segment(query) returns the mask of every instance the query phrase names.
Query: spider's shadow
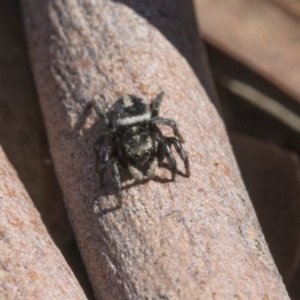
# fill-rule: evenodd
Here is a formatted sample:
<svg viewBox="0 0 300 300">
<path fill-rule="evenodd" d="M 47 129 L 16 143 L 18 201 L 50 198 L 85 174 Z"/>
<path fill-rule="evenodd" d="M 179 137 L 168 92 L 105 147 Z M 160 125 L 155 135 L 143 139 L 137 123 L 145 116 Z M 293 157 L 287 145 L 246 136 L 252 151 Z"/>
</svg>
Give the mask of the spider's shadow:
<svg viewBox="0 0 300 300">
<path fill-rule="evenodd" d="M 128 189 L 134 186 L 147 183 L 148 182 L 151 180 L 155 182 L 163 184 L 167 183 L 174 182 L 172 179 L 166 178 L 162 178 L 156 175 L 151 179 L 146 179 L 139 181 L 135 181 L 122 187 L 124 188 L 122 189 Z M 163 168 L 169 170 L 171 175 L 171 173 L 172 171 L 170 167 L 167 163 L 161 163 L 159 166 L 159 168 Z M 176 174 L 181 176 L 186 177 L 186 175 L 182 172 L 178 170 L 176 170 Z M 130 176 L 131 177 L 126 179 L 132 179 L 132 178 L 129 173 L 130 172 L 126 172 L 126 176 Z"/>
<path fill-rule="evenodd" d="M 155 182 L 163 184 L 167 183 L 174 182 L 172 179 L 166 178 L 162 178 L 158 176 L 154 176 L 154 178 L 150 179 L 144 179 L 140 181 L 133 181 L 132 183 L 126 184 L 122 186 L 122 190 L 127 190 L 134 186 L 141 185 L 145 184 L 151 180 Z M 122 182 L 125 182 L 129 180 L 132 180 L 132 177 L 130 173 L 126 170 L 125 169 L 121 169 L 120 175 L 121 175 Z M 109 208 L 100 210 L 99 215 L 100 216 L 106 215 L 108 213 L 113 212 L 121 208 L 120 206 L 116 205 L 116 206 Z M 107 195 L 115 194 L 113 193 L 112 192 L 113 188 L 107 189 L 107 184 L 103 181 L 102 180 L 103 184 L 102 195 L 109 196 Z M 170 171 L 170 175 L 171 173 L 171 169 L 168 164 L 164 163 L 163 163 L 158 167 L 163 168 L 164 168 Z M 187 176 L 182 172 L 178 170 L 177 169 L 176 174 L 185 177 Z M 99 177 L 101 176 L 100 174 Z"/>
</svg>

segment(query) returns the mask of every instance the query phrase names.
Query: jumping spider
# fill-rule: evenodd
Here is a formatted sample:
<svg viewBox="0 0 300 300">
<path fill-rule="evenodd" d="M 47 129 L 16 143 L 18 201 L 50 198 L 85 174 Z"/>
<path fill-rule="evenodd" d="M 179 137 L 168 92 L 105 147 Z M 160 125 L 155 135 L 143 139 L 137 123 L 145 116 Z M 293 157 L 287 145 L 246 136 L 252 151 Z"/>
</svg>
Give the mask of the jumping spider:
<svg viewBox="0 0 300 300">
<path fill-rule="evenodd" d="M 95 149 L 100 169 L 103 170 L 109 167 L 112 173 L 118 199 L 118 206 L 122 206 L 121 187 L 121 182 L 119 170 L 121 166 L 126 167 L 134 178 L 139 181 L 145 178 L 149 179 L 153 178 L 157 167 L 163 160 L 166 157 L 170 166 L 172 175 L 172 180 L 175 180 L 176 170 L 176 162 L 171 150 L 173 144 L 184 164 L 186 171 L 186 176 L 190 177 L 189 161 L 187 156 L 181 145 L 184 141 L 177 128 L 175 121 L 165 118 L 159 117 L 159 109 L 164 94 L 162 91 L 154 100 L 150 106 L 141 99 L 133 95 L 123 95 L 115 102 L 111 110 L 106 116 L 93 101 L 93 106 L 96 112 L 108 129 L 107 132 L 100 136 L 95 145 Z M 164 137 L 156 124 L 162 124 L 171 127 L 176 137 Z M 146 177 L 143 176 L 146 172 Z"/>
</svg>

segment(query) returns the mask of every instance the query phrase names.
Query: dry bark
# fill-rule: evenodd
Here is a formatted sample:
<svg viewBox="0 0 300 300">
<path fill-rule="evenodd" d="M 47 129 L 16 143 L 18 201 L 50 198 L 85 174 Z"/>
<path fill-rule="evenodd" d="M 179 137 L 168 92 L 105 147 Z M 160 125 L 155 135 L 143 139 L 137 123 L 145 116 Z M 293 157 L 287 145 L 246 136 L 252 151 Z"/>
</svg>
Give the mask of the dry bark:
<svg viewBox="0 0 300 300">
<path fill-rule="evenodd" d="M 63 201 L 63 197 L 56 178 L 47 140 L 46 131 L 41 112 L 30 66 L 20 5 L 19 0 L 0 0 L 0 35 L 1 39 L 0 48 L 0 143 L 19 176 L 23 184 L 39 213 L 49 233 L 66 258 L 73 271 L 78 278 L 86 293 L 90 298 L 93 293 L 82 262 L 71 227 L 68 221 L 67 214 Z"/>
<path fill-rule="evenodd" d="M 69 216 L 96 295 L 100 299 L 289 299 L 260 230 L 255 214 L 240 177 L 223 124 L 201 85 L 185 60 L 159 31 L 133 10 L 137 7 L 159 19 L 159 2 L 131 1 L 129 6 L 117 2 L 107 1 L 55 1 L 22 0 L 33 66 L 56 169 L 64 194 Z M 140 184 L 125 183 L 122 209 L 108 211 L 117 204 L 113 188 L 105 189 L 99 181 L 93 147 L 98 135 L 105 130 L 93 111 L 85 110 L 91 100 L 95 99 L 104 111 L 120 94 L 127 93 L 139 95 L 149 100 L 162 90 L 166 91 L 166 96 L 162 105 L 161 115 L 176 119 L 186 140 L 184 146 L 190 157 L 192 175 L 189 179 L 179 174 L 175 183 L 159 179 L 171 178 L 169 171 L 163 167 L 158 170 L 155 180 Z M 172 10 L 175 2 L 165 1 L 165 11 Z M 180 170 L 183 164 L 177 159 Z"/>
<path fill-rule="evenodd" d="M 263 231 L 277 266 L 285 282 L 287 284 L 294 274 L 299 263 L 300 247 L 300 183 L 299 160 L 295 153 L 282 149 L 271 143 L 264 142 L 260 140 L 245 136 L 234 134 L 231 139 L 236 157 L 246 186 L 254 206 Z"/>
<path fill-rule="evenodd" d="M 0 34 L 1 38 L 0 51 L 0 138 L 1 144 L 5 152 L 17 171 L 21 180 L 38 210 L 41 214 L 46 225 L 53 235 L 59 239 L 63 239 L 57 231 L 56 233 L 54 228 L 58 229 L 59 216 L 63 214 L 63 207 L 62 194 L 60 190 L 56 179 L 47 141 L 46 132 L 39 107 L 38 100 L 29 63 L 24 34 L 22 31 L 22 23 L 21 14 L 18 10 L 17 2 L 4 0 L 0 2 L 0 10 L 2 15 L 0 19 Z M 50 209 L 53 213 L 49 214 Z"/>
<path fill-rule="evenodd" d="M 41 220 L 40 216 L 34 207 L 32 202 L 13 168 L 6 157 L 0 146 L 0 250 L 0 272 L 1 276 L 0 283 L 0 289 L 1 299 L 86 299 L 85 295 L 57 247 L 55 246 Z"/>
</svg>

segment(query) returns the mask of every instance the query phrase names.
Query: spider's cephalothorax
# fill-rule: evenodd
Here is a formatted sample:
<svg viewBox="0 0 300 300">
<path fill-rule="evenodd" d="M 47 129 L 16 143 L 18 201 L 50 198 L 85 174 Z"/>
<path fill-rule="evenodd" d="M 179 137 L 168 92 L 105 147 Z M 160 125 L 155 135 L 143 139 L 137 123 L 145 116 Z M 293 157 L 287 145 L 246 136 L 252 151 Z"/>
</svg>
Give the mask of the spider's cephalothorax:
<svg viewBox="0 0 300 300">
<path fill-rule="evenodd" d="M 181 145 L 184 141 L 177 128 L 176 124 L 173 120 L 164 118 L 158 116 L 163 93 L 160 93 L 150 106 L 141 99 L 132 95 L 125 95 L 120 97 L 114 104 L 111 110 L 107 115 L 101 112 L 98 106 L 93 101 L 93 105 L 97 113 L 108 127 L 108 131 L 104 134 L 100 136 L 95 145 L 96 154 L 101 168 L 103 169 L 110 168 L 117 191 L 119 203 L 121 207 L 121 182 L 119 170 L 120 167 L 127 167 L 134 178 L 140 180 L 146 178 L 150 179 L 154 177 L 157 166 L 166 158 L 170 166 L 172 174 L 172 180 L 175 180 L 176 170 L 176 162 L 171 150 L 172 143 L 180 157 L 184 162 L 187 177 L 190 177 L 189 161 L 187 156 Z M 156 124 L 162 124 L 172 127 L 175 137 L 164 137 Z"/>
</svg>

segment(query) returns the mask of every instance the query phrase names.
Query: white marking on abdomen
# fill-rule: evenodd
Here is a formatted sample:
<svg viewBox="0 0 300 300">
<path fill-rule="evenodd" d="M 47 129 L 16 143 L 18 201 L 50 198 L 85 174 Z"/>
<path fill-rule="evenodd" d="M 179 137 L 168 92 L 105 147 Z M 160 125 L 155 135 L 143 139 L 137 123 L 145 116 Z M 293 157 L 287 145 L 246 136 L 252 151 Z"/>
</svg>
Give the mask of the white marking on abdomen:
<svg viewBox="0 0 300 300">
<path fill-rule="evenodd" d="M 117 125 L 125 126 L 126 125 L 130 125 L 138 123 L 149 120 L 151 119 L 151 115 L 150 112 L 147 112 L 146 114 L 129 117 L 124 118 L 120 119 L 114 120 L 114 123 Z"/>
<path fill-rule="evenodd" d="M 124 96 L 123 97 L 123 101 L 124 107 L 127 107 L 125 108 L 132 106 L 133 104 L 133 102 L 131 98 L 127 95 L 126 95 Z"/>
</svg>

